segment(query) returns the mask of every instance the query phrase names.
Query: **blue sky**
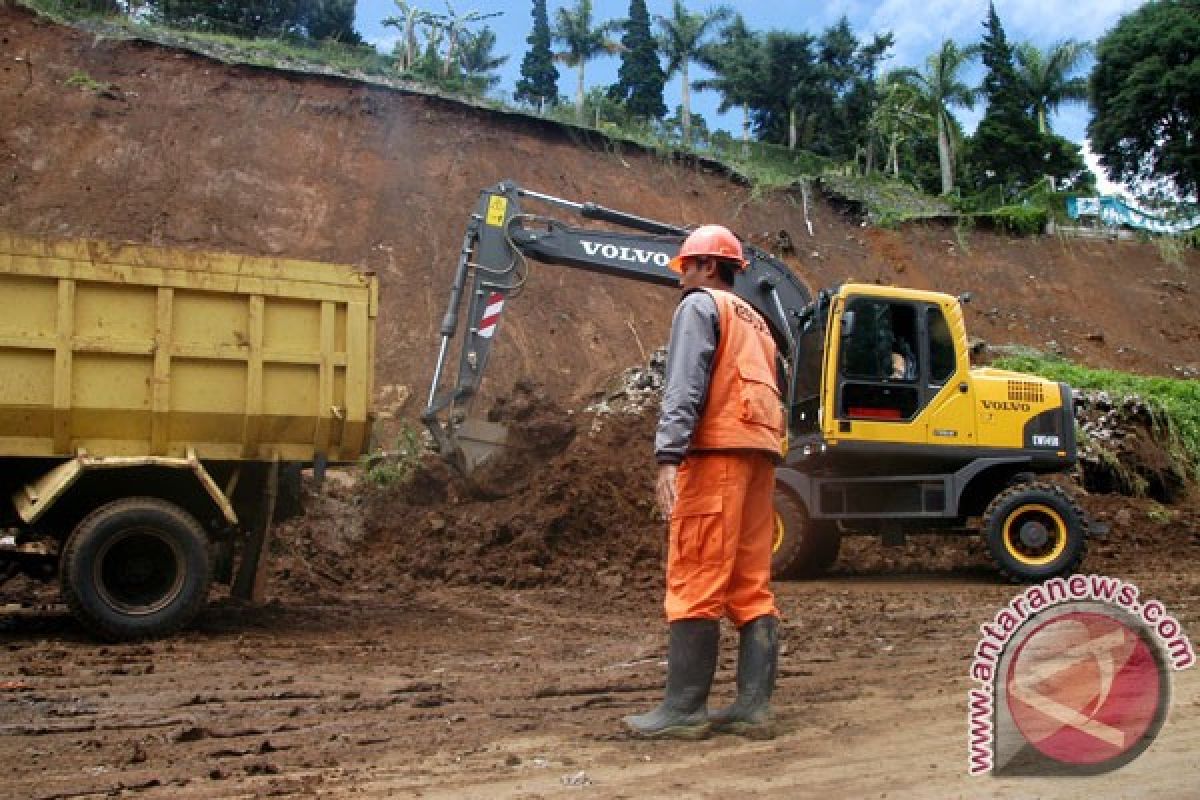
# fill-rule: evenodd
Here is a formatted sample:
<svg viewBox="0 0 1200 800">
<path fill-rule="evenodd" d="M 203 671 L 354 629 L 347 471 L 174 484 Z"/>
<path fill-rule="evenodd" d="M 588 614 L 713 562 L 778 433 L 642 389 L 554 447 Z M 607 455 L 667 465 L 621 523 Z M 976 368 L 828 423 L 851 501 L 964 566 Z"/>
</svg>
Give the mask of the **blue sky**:
<svg viewBox="0 0 1200 800">
<path fill-rule="evenodd" d="M 884 68 L 920 65 L 945 37 L 964 44 L 981 39 L 988 0 L 829 0 L 820 3 L 809 0 L 735 0 L 725 3 L 744 15 L 751 28 L 758 30 L 780 29 L 818 34 L 845 14 L 860 41 L 878 32 L 892 31 L 896 43 Z M 1119 18 L 1142 5 L 1142 0 L 1088 0 L 1087 4 L 1057 0 L 995 0 L 996 10 L 1010 42 L 1029 41 L 1043 48 L 1065 38 L 1094 41 L 1114 26 Z M 503 81 L 497 91 L 511 93 L 528 46 L 525 40 L 531 27 L 532 0 L 509 2 L 498 0 L 450 0 L 456 11 L 504 12 L 487 22 L 497 33 L 496 53 L 512 55 L 500 73 Z M 364 38 L 389 53 L 399 31 L 381 24 L 382 19 L 398 13 L 393 0 L 358 0 L 357 28 Z M 1064 107 L 1050 121 L 1053 130 L 1082 145 L 1090 115 L 1085 105 Z M 720 97 L 714 92 L 692 92 L 693 111 L 703 115 L 711 127 L 737 131 L 739 122 L 735 116 L 718 117 L 716 110 Z M 585 72 L 588 87 L 615 83 L 620 58 L 613 56 L 590 61 Z M 628 13 L 629 0 L 594 0 L 594 18 L 599 21 L 623 17 Z M 560 64 L 560 94 L 574 96 L 575 71 Z M 983 111 L 979 106 L 974 112 L 959 110 L 955 113 L 968 132 L 973 130 Z M 670 14 L 671 0 L 646 0 L 651 17 Z M 679 101 L 679 80 L 677 76 L 668 85 L 664 99 L 672 109 Z M 431 11 L 444 12 L 446 0 L 426 0 L 417 4 Z M 556 9 L 574 0 L 547 0 L 551 23 Z M 714 3 L 686 0 L 692 10 L 710 8 Z M 976 83 L 983 76 L 981 67 L 966 76 Z M 703 72 L 693 67 L 693 80 Z"/>
</svg>

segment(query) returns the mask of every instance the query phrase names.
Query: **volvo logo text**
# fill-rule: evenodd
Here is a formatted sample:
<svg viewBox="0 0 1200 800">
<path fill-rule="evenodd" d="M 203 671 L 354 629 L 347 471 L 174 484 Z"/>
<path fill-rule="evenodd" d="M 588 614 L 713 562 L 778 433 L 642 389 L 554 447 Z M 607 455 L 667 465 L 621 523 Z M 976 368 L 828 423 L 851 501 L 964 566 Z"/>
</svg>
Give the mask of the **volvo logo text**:
<svg viewBox="0 0 1200 800">
<path fill-rule="evenodd" d="M 644 264 L 652 263 L 661 267 L 667 267 L 670 259 L 666 253 L 625 246 L 583 240 L 579 240 L 587 256 L 594 256 L 598 254 L 607 259 Z"/>
<path fill-rule="evenodd" d="M 1029 412 L 1031 409 L 1031 404 L 1022 402 L 1004 401 L 998 401 L 982 400 L 982 406 L 988 410 L 1000 411 Z"/>
</svg>

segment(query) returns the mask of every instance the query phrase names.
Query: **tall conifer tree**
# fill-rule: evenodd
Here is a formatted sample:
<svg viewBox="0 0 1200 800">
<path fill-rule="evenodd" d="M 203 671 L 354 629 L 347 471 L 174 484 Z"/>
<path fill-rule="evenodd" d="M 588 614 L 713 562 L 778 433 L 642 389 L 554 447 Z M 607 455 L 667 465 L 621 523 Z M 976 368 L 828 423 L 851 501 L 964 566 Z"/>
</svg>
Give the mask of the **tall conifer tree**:
<svg viewBox="0 0 1200 800">
<path fill-rule="evenodd" d="M 663 100 L 663 93 L 666 77 L 659 60 L 657 45 L 650 28 L 650 19 L 645 0 L 631 0 L 628 19 L 624 23 L 624 35 L 622 39 L 622 54 L 617 83 L 610 88 L 610 97 L 623 101 L 631 114 L 644 119 L 664 117 L 667 110 Z"/>
<path fill-rule="evenodd" d="M 1015 71 L 1013 50 L 1007 40 L 994 6 L 990 3 L 980 53 L 987 70 L 980 92 L 988 103 L 985 113 L 971 141 L 969 160 L 972 172 L 971 181 L 978 188 L 999 184 L 1011 189 L 1030 185 L 1039 179 L 1045 169 L 1044 161 L 1045 147 Z"/>
<path fill-rule="evenodd" d="M 551 48 L 551 33 L 548 21 L 546 0 L 533 0 L 532 16 L 533 20 L 533 28 L 527 39 L 530 48 L 523 59 L 520 72 L 521 76 L 516 85 L 515 99 L 541 108 L 548 104 L 557 104 L 558 94 L 557 82 L 559 77 Z"/>
</svg>

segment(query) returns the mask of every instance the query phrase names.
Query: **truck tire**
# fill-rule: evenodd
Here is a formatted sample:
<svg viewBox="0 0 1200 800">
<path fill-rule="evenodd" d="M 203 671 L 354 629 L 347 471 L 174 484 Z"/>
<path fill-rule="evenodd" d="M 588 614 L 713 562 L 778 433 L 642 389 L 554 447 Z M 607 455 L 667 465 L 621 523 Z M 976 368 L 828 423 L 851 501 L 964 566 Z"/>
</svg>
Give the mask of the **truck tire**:
<svg viewBox="0 0 1200 800">
<path fill-rule="evenodd" d="M 982 531 L 992 556 L 1002 572 L 1013 582 L 1033 583 L 1074 572 L 1081 563 L 1086 551 L 1087 517 L 1071 496 L 1061 488 L 1052 484 L 1035 482 L 1008 487 L 995 497 L 984 512 Z"/>
<path fill-rule="evenodd" d="M 95 510 L 76 526 L 64 549 L 59 568 L 62 597 L 80 623 L 95 636 L 114 641 L 159 637 L 175 632 L 192 621 L 206 601 L 211 578 L 211 559 L 207 535 L 193 517 L 178 507 L 157 498 L 137 497 L 114 501 Z"/>
<path fill-rule="evenodd" d="M 835 524 L 825 521 L 813 522 L 804 505 L 787 489 L 777 486 L 774 496 L 775 516 L 775 532 L 773 541 L 771 570 L 773 578 L 806 578 L 820 576 L 836 561 L 840 547 L 840 532 Z"/>
</svg>

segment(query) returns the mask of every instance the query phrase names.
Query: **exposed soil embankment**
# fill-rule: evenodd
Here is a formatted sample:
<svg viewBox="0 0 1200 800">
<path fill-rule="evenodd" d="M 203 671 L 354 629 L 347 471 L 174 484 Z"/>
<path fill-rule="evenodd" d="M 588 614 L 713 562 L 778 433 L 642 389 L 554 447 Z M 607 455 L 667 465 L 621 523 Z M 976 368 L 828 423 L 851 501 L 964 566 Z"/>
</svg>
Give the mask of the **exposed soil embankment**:
<svg viewBox="0 0 1200 800">
<path fill-rule="evenodd" d="M 802 202 L 786 193 L 760 195 L 720 174 L 533 118 L 496 114 L 444 100 L 331 78 L 235 66 L 137 41 L 113 41 L 41 21 L 22 9 L 0 7 L 0 49 L 8 55 L 0 69 L 0 227 L 20 233 L 94 237 L 354 263 L 381 275 L 377 385 L 410 387 L 409 397 L 422 398 L 432 372 L 437 333 L 462 235 L 480 189 L 507 178 L 541 191 L 679 223 L 724 222 L 768 248 L 779 230 L 789 231 L 796 251 L 785 258 L 809 283 L 826 286 L 849 278 L 974 294 L 966 313 L 970 332 L 990 342 L 1053 347 L 1088 363 L 1162 374 L 1200 368 L 1200 326 L 1194 313 L 1198 256 L 1189 252 L 1182 267 L 1166 263 L 1152 244 L 1043 238 L 1013 239 L 982 232 L 962 233 L 934 224 L 895 231 L 865 228 L 818 199 L 808 207 L 814 236 L 808 236 Z M 610 375 L 639 362 L 665 340 L 674 292 L 558 267 L 534 265 L 527 289 L 507 310 L 484 389 L 502 395 L 519 376 L 534 375 L 557 401 L 573 405 Z M 410 400 L 398 413 L 414 419 L 419 400 Z"/>
</svg>

